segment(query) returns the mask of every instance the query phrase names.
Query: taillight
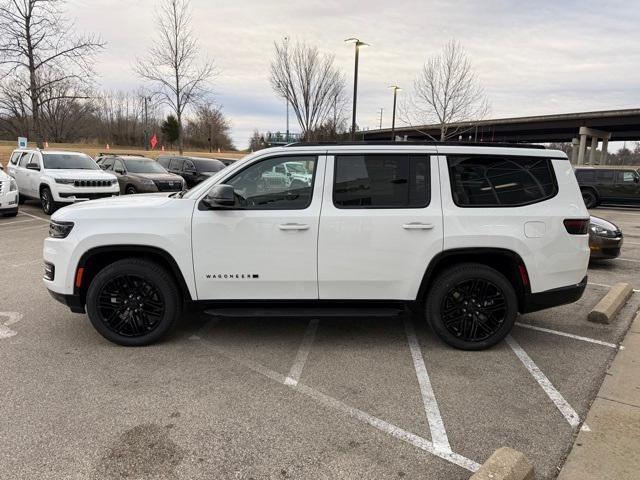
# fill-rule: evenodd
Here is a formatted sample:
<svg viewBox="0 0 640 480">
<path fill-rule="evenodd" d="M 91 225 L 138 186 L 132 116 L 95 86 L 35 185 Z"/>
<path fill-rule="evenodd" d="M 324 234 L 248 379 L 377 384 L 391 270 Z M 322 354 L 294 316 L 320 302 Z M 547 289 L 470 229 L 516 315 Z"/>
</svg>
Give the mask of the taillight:
<svg viewBox="0 0 640 480">
<path fill-rule="evenodd" d="M 568 233 L 574 235 L 583 235 L 588 233 L 589 223 L 589 219 L 565 219 L 563 223 Z"/>
</svg>

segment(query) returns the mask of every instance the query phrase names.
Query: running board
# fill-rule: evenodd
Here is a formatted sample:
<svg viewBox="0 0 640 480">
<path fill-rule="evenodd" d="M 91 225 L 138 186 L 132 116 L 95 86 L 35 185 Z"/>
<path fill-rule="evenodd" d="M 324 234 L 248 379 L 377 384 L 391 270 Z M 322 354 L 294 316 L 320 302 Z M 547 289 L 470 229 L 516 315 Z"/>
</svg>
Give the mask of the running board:
<svg viewBox="0 0 640 480">
<path fill-rule="evenodd" d="M 286 307 L 231 307 L 211 308 L 204 310 L 204 313 L 214 316 L 231 317 L 391 317 L 400 315 L 404 310 L 401 308 L 383 307 Z"/>
</svg>

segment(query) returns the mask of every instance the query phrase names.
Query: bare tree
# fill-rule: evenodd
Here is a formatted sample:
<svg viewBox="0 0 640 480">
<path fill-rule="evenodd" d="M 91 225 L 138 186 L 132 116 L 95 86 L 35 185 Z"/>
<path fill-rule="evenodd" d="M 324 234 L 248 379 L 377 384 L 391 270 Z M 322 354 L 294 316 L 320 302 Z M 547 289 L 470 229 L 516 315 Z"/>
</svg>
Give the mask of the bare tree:
<svg viewBox="0 0 640 480">
<path fill-rule="evenodd" d="M 181 154 L 184 148 L 183 129 L 183 115 L 188 108 L 198 104 L 207 96 L 209 83 L 215 75 L 214 61 L 206 58 L 201 64 L 196 61 L 201 57 L 199 46 L 190 27 L 191 20 L 189 0 L 162 0 L 158 17 L 159 38 L 149 50 L 145 59 L 139 59 L 135 67 L 136 73 L 151 84 L 151 88 L 155 97 L 171 109 L 178 121 L 179 129 L 178 147 Z"/>
<path fill-rule="evenodd" d="M 72 25 L 63 16 L 63 0 L 0 0 L 0 68 L 3 68 L 3 76 L 15 76 L 24 82 L 22 89 L 30 100 L 30 114 L 32 118 L 32 131 L 39 147 L 43 147 L 43 139 L 40 121 L 42 106 L 48 102 L 60 100 L 60 96 L 51 97 L 46 95 L 55 90 L 59 84 L 68 84 L 72 81 L 85 83 L 92 75 L 92 55 L 105 45 L 95 36 L 74 37 Z"/>
<path fill-rule="evenodd" d="M 455 41 L 449 41 L 440 53 L 428 59 L 414 82 L 414 91 L 401 108 L 401 116 L 403 121 L 410 125 L 422 125 L 435 123 L 440 125 L 440 142 L 469 130 L 469 126 L 462 126 L 458 123 L 474 120 L 480 120 L 486 116 L 489 110 L 489 105 L 484 91 L 480 85 L 471 63 L 464 49 Z"/>
<path fill-rule="evenodd" d="M 307 138 L 322 125 L 331 119 L 337 124 L 344 99 L 345 79 L 344 75 L 334 64 L 334 56 L 320 53 L 317 48 L 301 43 L 290 46 L 289 41 L 285 39 L 279 43 L 275 43 L 275 54 L 271 64 L 271 81 L 272 87 L 276 94 L 289 102 L 294 112 L 301 129 L 303 137 Z"/>
</svg>

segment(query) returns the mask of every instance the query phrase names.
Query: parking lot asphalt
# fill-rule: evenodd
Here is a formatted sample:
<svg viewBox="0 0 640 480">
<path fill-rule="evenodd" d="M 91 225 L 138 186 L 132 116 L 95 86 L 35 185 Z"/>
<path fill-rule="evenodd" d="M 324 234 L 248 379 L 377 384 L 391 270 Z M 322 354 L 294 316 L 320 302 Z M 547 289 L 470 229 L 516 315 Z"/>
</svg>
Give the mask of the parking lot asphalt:
<svg viewBox="0 0 640 480">
<path fill-rule="evenodd" d="M 465 479 L 501 445 L 523 451 L 534 464 L 539 479 L 554 479 L 601 384 L 607 368 L 639 304 L 640 294 L 635 293 L 611 326 L 587 323 L 586 315 L 613 283 L 627 281 L 640 290 L 640 210 L 598 208 L 592 213 L 618 223 L 626 237 L 620 259 L 591 265 L 586 293 L 576 304 L 521 316 L 509 340 L 484 352 L 461 352 L 441 343 L 418 318 L 408 315 L 386 318 L 292 318 L 246 319 L 213 317 L 203 314 L 188 314 L 166 341 L 146 348 L 123 348 L 109 343 L 96 333 L 84 315 L 73 314 L 49 297 L 41 282 L 41 242 L 47 234 L 47 219 L 34 205 L 25 204 L 17 218 L 0 219 L 0 260 L 2 299 L 0 306 L 0 439 L 0 477 L 10 479 L 143 479 L 400 478 Z"/>
</svg>

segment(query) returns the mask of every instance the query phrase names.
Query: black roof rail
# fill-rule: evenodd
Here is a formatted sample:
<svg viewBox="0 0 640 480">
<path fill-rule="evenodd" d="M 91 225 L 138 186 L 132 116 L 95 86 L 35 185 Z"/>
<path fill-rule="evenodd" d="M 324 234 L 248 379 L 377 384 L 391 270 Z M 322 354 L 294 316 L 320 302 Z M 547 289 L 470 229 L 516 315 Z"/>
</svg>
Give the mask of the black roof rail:
<svg viewBox="0 0 640 480">
<path fill-rule="evenodd" d="M 424 145 L 426 146 L 431 145 L 435 146 L 439 145 L 448 146 L 466 146 L 522 148 L 543 149 L 547 149 L 544 145 L 524 143 L 487 142 L 442 141 L 413 141 L 369 140 L 367 141 L 336 141 L 314 142 L 296 142 L 284 145 L 285 148 L 289 147 L 308 146 L 354 146 L 371 145 L 375 146 L 398 145 Z"/>
<path fill-rule="evenodd" d="M 109 152 L 99 152 L 97 155 L 98 157 L 103 156 L 132 156 L 146 158 L 145 155 L 141 154 L 133 153 L 129 153 Z"/>
</svg>

